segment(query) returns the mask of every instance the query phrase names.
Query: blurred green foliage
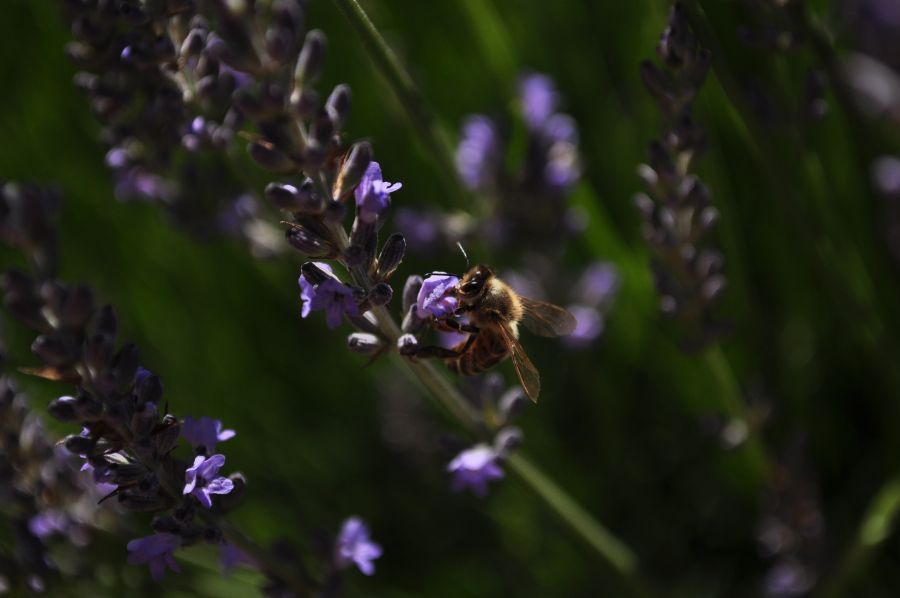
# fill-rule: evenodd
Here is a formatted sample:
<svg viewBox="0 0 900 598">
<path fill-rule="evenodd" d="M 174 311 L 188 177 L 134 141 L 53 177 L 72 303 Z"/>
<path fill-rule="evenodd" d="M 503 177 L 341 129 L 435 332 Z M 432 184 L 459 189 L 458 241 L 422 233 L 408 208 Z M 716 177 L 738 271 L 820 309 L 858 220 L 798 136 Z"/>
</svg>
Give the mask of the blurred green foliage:
<svg viewBox="0 0 900 598">
<path fill-rule="evenodd" d="M 399 453 L 383 436 L 387 394 L 400 393 L 388 359 L 367 368 L 319 318 L 299 319 L 298 257 L 260 263 L 230 240 L 197 241 L 171 228 L 154 205 L 116 203 L 95 125 L 62 51 L 69 36 L 52 2 L 5 0 L 0 17 L 0 177 L 56 183 L 64 190 L 62 279 L 90 284 L 118 310 L 125 337 L 140 345 L 144 365 L 163 376 L 170 408 L 181 415 L 214 415 L 239 432 L 224 448 L 231 468 L 243 471 L 250 480 L 249 496 L 234 518 L 263 543 L 285 535 L 307 548 L 311 529 L 335 531 L 348 514 L 366 517 L 386 552 L 373 579 L 349 576 L 348 594 L 377 596 L 616 596 L 621 590 L 593 553 L 556 521 L 518 481 L 499 483 L 486 500 L 449 493 L 443 456 Z M 757 596 L 767 565 L 754 538 L 766 505 L 766 489 L 741 478 L 737 457 L 703 426 L 717 411 L 722 387 L 703 356 L 681 353 L 674 331 L 660 319 L 632 195 L 640 188 L 634 171 L 659 126 L 655 106 L 639 80 L 638 63 L 651 57 L 665 22 L 667 2 L 459 0 L 452 2 L 384 2 L 366 2 L 370 15 L 408 66 L 443 123 L 453 131 L 468 112 L 511 112 L 516 76 L 526 68 L 552 74 L 580 127 L 586 179 L 573 200 L 592 216 L 587 235 L 567 256 L 574 264 L 600 258 L 614 261 L 625 281 L 602 341 L 590 352 L 566 352 L 550 341 L 529 338 L 529 351 L 545 376 L 544 399 L 523 416 L 527 454 L 636 551 L 648 580 L 671 596 Z M 763 432 L 770 458 L 800 445 L 827 520 L 823 564 L 838 558 L 877 487 L 900 467 L 898 380 L 896 341 L 900 312 L 896 269 L 882 243 L 879 202 L 868 187 L 866 167 L 875 146 L 834 99 L 824 123 L 781 129 L 763 126 L 729 100 L 722 80 L 710 77 L 699 100 L 696 117 L 708 128 L 709 150 L 699 167 L 723 216 L 717 239 L 725 253 L 729 284 L 722 311 L 734 329 L 723 347 L 743 393 L 755 399 L 752 412 L 772 411 Z M 330 36 L 324 87 L 347 81 L 355 92 L 349 135 L 371 138 L 388 179 L 404 181 L 394 205 L 451 205 L 452 199 L 397 102 L 342 16 L 328 0 L 312 2 L 310 22 Z M 779 58 L 740 46 L 733 32 L 749 18 L 738 3 L 708 3 L 719 55 L 737 80 L 760 77 L 791 102 L 801 93 L 794 73 L 814 58 L 808 52 Z M 198 552 L 184 575 L 167 578 L 166 595 L 246 595 L 252 575 L 223 583 L 215 574 L 214 555 Z M 860 595 L 888 596 L 900 589 L 900 542 L 891 538 L 860 583 Z M 124 541 L 102 542 L 106 585 L 133 588 L 147 573 L 125 565 Z M 438 263 L 427 255 L 410 256 L 399 275 L 453 266 L 450 253 Z M 22 379 L 37 409 L 61 391 L 56 386 Z M 9 322 L 15 364 L 30 364 L 26 334 Z"/>
</svg>

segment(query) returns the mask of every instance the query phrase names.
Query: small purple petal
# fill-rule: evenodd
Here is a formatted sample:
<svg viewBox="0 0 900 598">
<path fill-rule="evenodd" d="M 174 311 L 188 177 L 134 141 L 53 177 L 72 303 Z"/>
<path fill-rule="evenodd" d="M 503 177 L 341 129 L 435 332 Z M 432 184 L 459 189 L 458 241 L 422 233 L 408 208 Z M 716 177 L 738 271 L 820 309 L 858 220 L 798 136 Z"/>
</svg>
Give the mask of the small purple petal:
<svg viewBox="0 0 900 598">
<path fill-rule="evenodd" d="M 458 306 L 458 302 L 453 291 L 460 278 L 450 275 L 432 275 L 424 280 L 417 297 L 417 315 L 423 319 L 433 316 L 437 318 L 442 318 L 452 315 Z"/>
</svg>

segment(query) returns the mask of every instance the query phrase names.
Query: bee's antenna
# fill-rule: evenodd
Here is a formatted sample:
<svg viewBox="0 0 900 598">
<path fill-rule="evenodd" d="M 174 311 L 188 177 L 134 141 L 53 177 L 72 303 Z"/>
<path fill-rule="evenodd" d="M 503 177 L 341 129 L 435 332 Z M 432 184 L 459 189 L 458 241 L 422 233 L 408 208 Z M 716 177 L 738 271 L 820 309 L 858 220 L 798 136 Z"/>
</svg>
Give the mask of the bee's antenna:
<svg viewBox="0 0 900 598">
<path fill-rule="evenodd" d="M 464 248 L 461 243 L 458 240 L 457 245 L 464 257 L 466 262 L 466 268 L 467 270 L 471 267 L 470 266 L 469 258 Z"/>
</svg>

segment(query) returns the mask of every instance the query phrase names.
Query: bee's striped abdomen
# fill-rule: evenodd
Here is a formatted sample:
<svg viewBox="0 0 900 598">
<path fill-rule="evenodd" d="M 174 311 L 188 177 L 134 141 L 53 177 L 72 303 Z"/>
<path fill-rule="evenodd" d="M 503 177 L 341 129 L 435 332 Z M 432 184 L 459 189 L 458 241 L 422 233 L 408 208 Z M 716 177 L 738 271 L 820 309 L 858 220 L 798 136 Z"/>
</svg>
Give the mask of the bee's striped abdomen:
<svg viewBox="0 0 900 598">
<path fill-rule="evenodd" d="M 477 374 L 491 368 L 505 359 L 509 353 L 509 349 L 502 335 L 488 329 L 482 329 L 467 350 L 457 357 L 449 358 L 444 362 L 451 371 L 465 376 Z M 465 347 L 466 341 L 463 341 L 453 348 L 460 351 Z"/>
</svg>

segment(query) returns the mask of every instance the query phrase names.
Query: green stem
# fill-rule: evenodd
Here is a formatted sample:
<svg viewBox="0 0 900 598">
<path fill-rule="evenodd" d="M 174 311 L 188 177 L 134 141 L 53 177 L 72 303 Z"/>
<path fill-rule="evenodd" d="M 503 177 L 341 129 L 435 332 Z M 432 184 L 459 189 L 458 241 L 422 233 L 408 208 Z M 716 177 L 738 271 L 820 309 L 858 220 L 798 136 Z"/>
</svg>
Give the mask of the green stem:
<svg viewBox="0 0 900 598">
<path fill-rule="evenodd" d="M 866 567 L 874 552 L 891 535 L 900 511 L 900 476 L 895 476 L 884 484 L 870 504 L 865 514 L 854 539 L 839 562 L 834 574 L 816 595 L 826 598 L 835 598 L 848 595 L 847 591 L 854 580 Z"/>
<path fill-rule="evenodd" d="M 456 175 L 454 152 L 452 143 L 447 133 L 441 127 L 436 117 L 429 107 L 422 93 L 397 56 L 377 29 L 357 0 L 333 0 L 356 30 L 369 55 L 383 75 L 406 111 L 412 123 L 426 147 L 436 161 L 440 175 L 444 180 L 447 188 L 453 189 L 462 198 L 468 196 Z"/>
</svg>

